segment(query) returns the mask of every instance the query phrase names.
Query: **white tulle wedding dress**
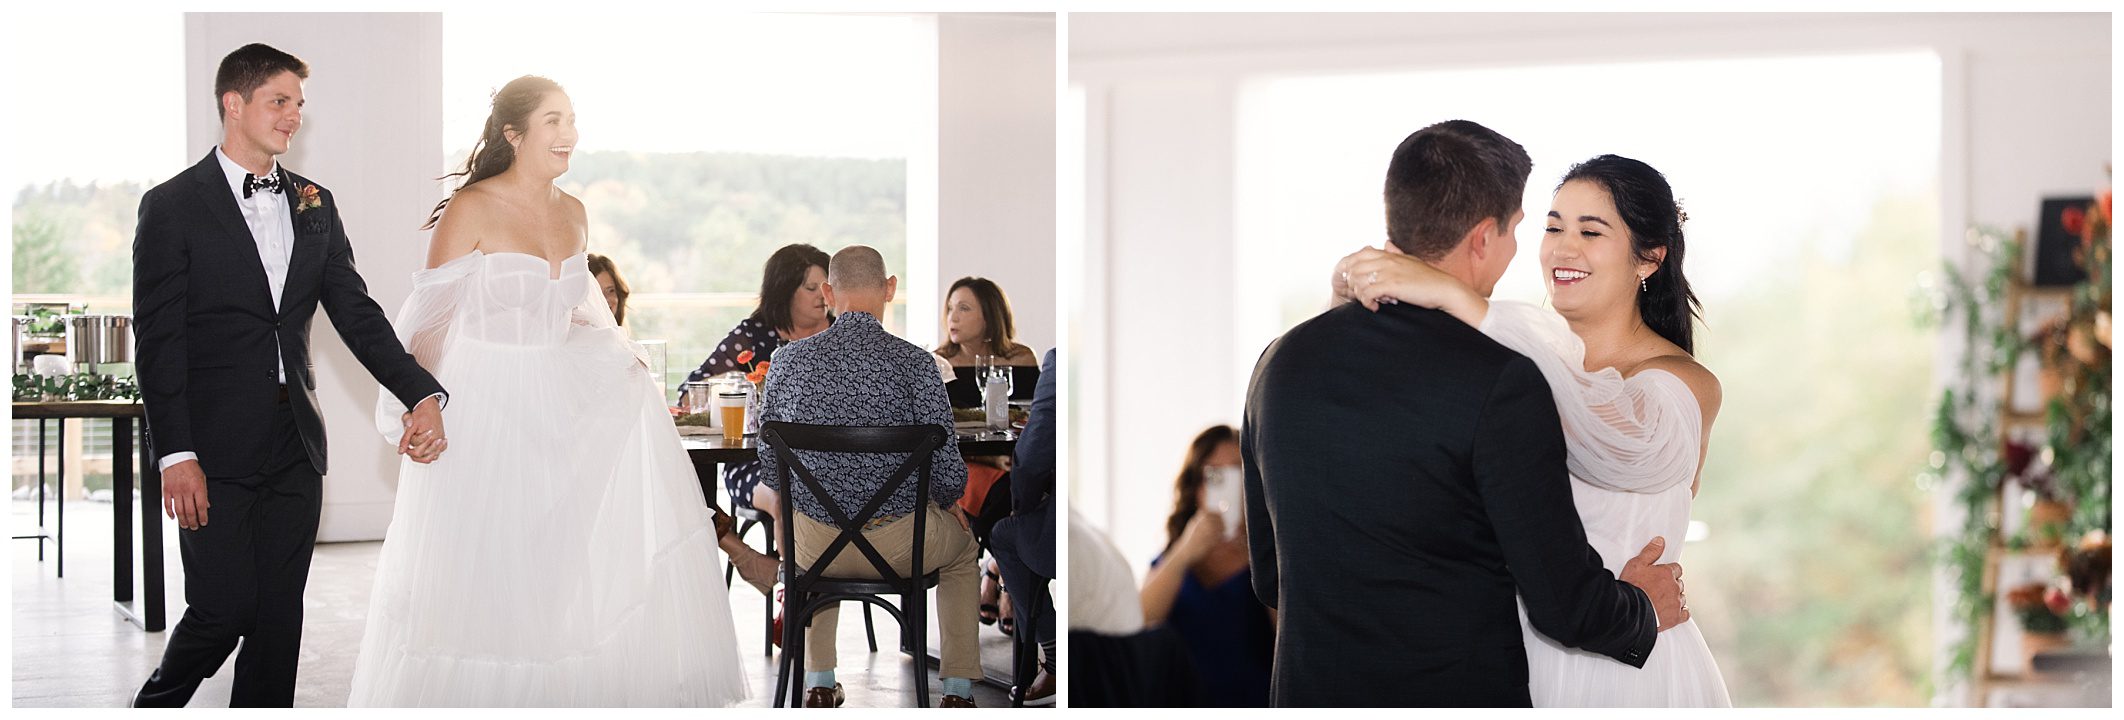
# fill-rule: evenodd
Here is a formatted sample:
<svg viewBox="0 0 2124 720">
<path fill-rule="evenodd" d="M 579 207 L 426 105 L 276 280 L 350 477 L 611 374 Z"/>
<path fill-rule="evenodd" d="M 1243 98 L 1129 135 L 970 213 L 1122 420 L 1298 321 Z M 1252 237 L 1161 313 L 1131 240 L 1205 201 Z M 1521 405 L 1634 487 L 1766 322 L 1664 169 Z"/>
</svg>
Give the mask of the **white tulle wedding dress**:
<svg viewBox="0 0 2124 720">
<path fill-rule="evenodd" d="M 449 450 L 429 466 L 402 460 L 394 514 L 378 562 L 369 612 L 348 702 L 349 706 L 723 706 L 747 697 L 716 538 L 696 475 L 639 349 L 616 326 L 580 253 L 564 260 L 555 278 L 547 261 L 534 255 L 475 252 L 415 275 L 414 291 L 396 320 L 401 340 L 451 393 L 443 415 Z M 385 392 L 377 410 L 378 429 L 395 442 L 403 408 Z"/>
<path fill-rule="evenodd" d="M 1626 379 L 1612 367 L 1593 372 L 1584 371 L 1585 346 L 1556 312 L 1523 302 L 1493 301 L 1479 329 L 1491 338 L 1534 360 L 1552 389 L 1565 434 L 1574 499 L 1591 545 L 1599 552 L 1608 571 L 1617 572 L 1655 536 L 1668 539 L 1661 563 L 1678 562 L 1684 546 L 1692 499 L 1691 488 L 1701 456 L 1701 407 L 1681 378 L 1663 370 L 1648 370 Z M 1529 668 L 1530 693 L 1535 707 L 1728 707 L 1731 701 L 1716 662 L 1693 619 L 1661 633 L 1643 668 L 1635 668 L 1597 654 L 1563 646 L 1532 629 L 1522 604 L 1520 612 Z"/>
</svg>

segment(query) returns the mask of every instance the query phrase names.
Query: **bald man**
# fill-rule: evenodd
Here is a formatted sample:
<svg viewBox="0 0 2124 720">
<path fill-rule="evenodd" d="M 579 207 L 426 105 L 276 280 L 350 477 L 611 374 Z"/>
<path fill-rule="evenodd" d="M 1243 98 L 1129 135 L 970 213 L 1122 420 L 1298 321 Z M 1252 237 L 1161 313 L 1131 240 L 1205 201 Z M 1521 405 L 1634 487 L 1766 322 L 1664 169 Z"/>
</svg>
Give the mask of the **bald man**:
<svg viewBox="0 0 2124 720">
<path fill-rule="evenodd" d="M 832 256 L 823 294 L 837 317 L 827 331 L 783 346 L 773 358 L 762 399 L 761 421 L 857 426 L 935 424 L 952 431 L 954 418 L 932 354 L 882 329 L 879 319 L 896 291 L 897 278 L 887 275 L 881 255 L 872 248 L 856 244 Z M 928 507 L 917 508 L 913 485 L 905 485 L 885 502 L 865 536 L 897 572 L 911 572 L 915 512 L 927 513 L 922 565 L 939 573 L 936 603 L 942 643 L 940 707 L 973 707 L 971 683 L 981 677 L 977 636 L 978 546 L 957 503 L 966 485 L 966 468 L 953 434 L 934 454 Z M 892 456 L 798 452 L 843 512 L 855 512 L 867 503 L 905 459 Z M 813 617 L 806 639 L 806 707 L 839 707 L 846 699 L 834 676 L 837 609 L 830 606 Z M 791 524 L 799 564 L 809 568 L 838 533 L 820 501 L 800 488 L 790 499 L 798 513 Z M 839 577 L 876 577 L 875 567 L 851 547 L 838 555 L 825 571 Z M 760 454 L 764 483 L 780 493 L 777 457 L 765 447 Z"/>
</svg>

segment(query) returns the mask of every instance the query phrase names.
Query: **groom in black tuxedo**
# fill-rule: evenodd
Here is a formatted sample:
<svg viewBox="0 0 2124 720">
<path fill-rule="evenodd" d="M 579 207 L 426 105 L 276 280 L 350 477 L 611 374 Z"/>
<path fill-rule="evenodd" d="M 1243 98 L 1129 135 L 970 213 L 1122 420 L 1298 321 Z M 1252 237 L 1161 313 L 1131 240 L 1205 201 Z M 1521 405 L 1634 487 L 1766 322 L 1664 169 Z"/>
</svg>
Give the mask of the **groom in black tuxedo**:
<svg viewBox="0 0 2124 720">
<path fill-rule="evenodd" d="M 1527 661 L 1514 596 L 1523 597 L 1534 628 L 1559 642 L 1642 667 L 1660 631 L 1686 620 L 1677 565 L 1654 565 L 1656 547 L 1627 564 L 1619 581 L 1588 543 L 1569 488 L 1562 432 L 1551 392 L 1533 363 L 1444 312 L 1405 305 L 1386 305 L 1376 313 L 1349 302 L 1298 325 L 1266 348 L 1251 378 L 1242 437 L 1253 582 L 1259 599 L 1279 612 L 1271 699 L 1277 706 L 1529 706 Z M 1512 257 L 1530 160 L 1519 144 L 1471 121 L 1448 121 L 1411 134 L 1397 149 L 1388 170 L 1385 193 L 1389 241 L 1488 295 Z"/>
<path fill-rule="evenodd" d="M 358 273 L 331 192 L 276 165 L 300 125 L 307 66 L 293 55 L 254 43 L 228 54 L 218 68 L 215 91 L 224 133 L 221 144 L 197 165 L 143 195 L 134 243 L 134 293 L 140 385 L 146 406 L 148 439 L 163 472 L 164 510 L 178 522 L 188 608 L 168 637 L 162 662 L 133 700 L 137 706 L 182 706 L 239 644 L 231 705 L 291 707 L 293 701 L 306 581 L 321 510 L 321 477 L 327 470 L 324 428 L 318 410 L 309 346 L 310 322 L 321 304 L 347 346 L 376 379 L 410 408 L 400 452 L 430 463 L 446 445 L 442 429 L 443 388 L 404 349 Z"/>
</svg>

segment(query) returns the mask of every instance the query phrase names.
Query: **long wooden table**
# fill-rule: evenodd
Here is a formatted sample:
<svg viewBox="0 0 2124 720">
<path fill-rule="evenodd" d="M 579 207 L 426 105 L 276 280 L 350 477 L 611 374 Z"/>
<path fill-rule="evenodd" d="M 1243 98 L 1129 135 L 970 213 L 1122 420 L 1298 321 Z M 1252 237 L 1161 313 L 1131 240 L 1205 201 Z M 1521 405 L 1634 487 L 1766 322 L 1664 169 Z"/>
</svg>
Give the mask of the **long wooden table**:
<svg viewBox="0 0 2124 720">
<path fill-rule="evenodd" d="M 13 402 L 11 417 L 15 419 L 108 419 L 112 421 L 113 495 L 113 600 L 116 610 L 127 620 L 151 633 L 166 630 L 163 548 L 159 502 L 162 493 L 159 469 L 145 441 L 138 444 L 139 488 L 143 500 L 139 515 L 142 592 L 136 603 L 134 595 L 133 536 L 130 514 L 134 512 L 134 469 L 129 457 L 134 455 L 134 419 L 144 419 L 144 406 L 134 400 Z"/>
</svg>

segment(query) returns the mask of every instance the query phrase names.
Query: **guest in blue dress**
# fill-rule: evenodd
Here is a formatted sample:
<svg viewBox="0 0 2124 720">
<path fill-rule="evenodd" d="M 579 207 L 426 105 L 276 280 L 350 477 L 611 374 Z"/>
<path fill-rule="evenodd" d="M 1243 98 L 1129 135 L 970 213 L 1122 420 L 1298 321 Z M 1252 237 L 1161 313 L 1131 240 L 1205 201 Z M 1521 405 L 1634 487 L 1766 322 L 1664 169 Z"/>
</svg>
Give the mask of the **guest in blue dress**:
<svg viewBox="0 0 2124 720">
<path fill-rule="evenodd" d="M 1180 636 L 1190 655 L 1208 705 L 1219 707 L 1268 707 L 1274 644 L 1274 617 L 1253 595 L 1246 535 L 1243 529 L 1243 483 L 1238 435 L 1230 426 L 1218 425 L 1205 430 L 1193 440 L 1175 485 L 1175 507 L 1167 523 L 1168 544 L 1143 582 L 1141 597 L 1145 625 L 1163 624 Z"/>
</svg>

